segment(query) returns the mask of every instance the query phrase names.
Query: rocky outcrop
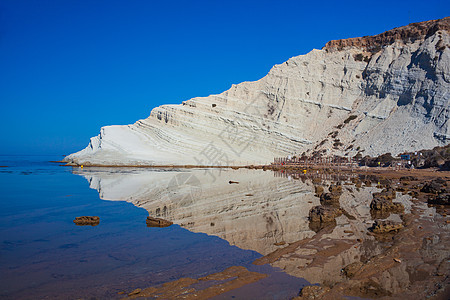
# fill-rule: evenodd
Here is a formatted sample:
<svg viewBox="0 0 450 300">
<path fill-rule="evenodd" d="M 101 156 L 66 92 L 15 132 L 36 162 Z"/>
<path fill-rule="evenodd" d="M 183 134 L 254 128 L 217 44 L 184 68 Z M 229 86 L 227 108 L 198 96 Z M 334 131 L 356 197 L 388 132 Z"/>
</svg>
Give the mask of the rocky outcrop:
<svg viewBox="0 0 450 300">
<path fill-rule="evenodd" d="M 392 200 L 396 198 L 396 191 L 391 188 L 387 188 L 377 193 L 373 193 L 373 199 L 370 205 L 371 214 L 373 218 L 386 218 L 392 213 L 400 213 L 404 211 L 404 207 L 402 203 L 395 202 L 395 204 Z"/>
<path fill-rule="evenodd" d="M 342 209 L 336 207 L 328 206 L 324 206 L 320 205 L 322 206 L 316 206 L 311 209 L 309 213 L 309 218 L 311 222 L 315 222 L 326 223 L 335 221 L 336 217 L 342 215 Z"/>
<path fill-rule="evenodd" d="M 375 220 L 375 221 L 370 229 L 373 232 L 379 234 L 387 233 L 400 230 L 404 226 L 400 223 L 397 223 L 390 220 Z"/>
<path fill-rule="evenodd" d="M 450 27 L 450 18 L 443 18 L 445 19 L 427 21 L 418 23 L 413 23 L 409 25 L 393 29 L 374 36 L 369 36 L 339 40 L 334 40 L 329 42 L 325 45 L 324 49 L 331 51 L 340 51 L 347 48 L 356 47 L 374 53 L 382 49 L 382 48 L 400 41 L 405 44 L 413 42 L 417 40 L 421 40 L 433 35 L 439 31 L 449 31 Z"/>
<path fill-rule="evenodd" d="M 88 225 L 92 226 L 96 226 L 99 224 L 100 220 L 101 219 L 97 216 L 82 216 L 80 217 L 76 217 L 73 221 L 76 225 L 80 226 L 84 226 Z"/>
<path fill-rule="evenodd" d="M 147 227 L 167 227 L 172 225 L 174 223 L 172 222 L 164 219 L 148 216 L 146 220 Z"/>
<path fill-rule="evenodd" d="M 450 41 L 448 28 L 449 18 L 439 20 L 422 22 L 391 30 L 376 36 L 329 42 L 322 50 L 313 50 L 308 54 L 294 57 L 279 65 L 275 65 L 265 77 L 258 81 L 241 83 L 220 94 L 187 100 L 180 105 L 164 105 L 153 109 L 149 117 L 132 125 L 103 127 L 98 136 L 92 138 L 87 148 L 66 157 L 65 162 L 88 165 L 138 165 L 142 164 L 165 165 L 234 165 L 268 163 L 278 156 L 286 156 L 316 150 L 324 150 L 326 155 L 354 155 L 361 151 L 368 155 L 374 156 L 389 152 L 393 154 L 445 145 L 450 141 L 449 109 L 450 69 Z"/>
</svg>

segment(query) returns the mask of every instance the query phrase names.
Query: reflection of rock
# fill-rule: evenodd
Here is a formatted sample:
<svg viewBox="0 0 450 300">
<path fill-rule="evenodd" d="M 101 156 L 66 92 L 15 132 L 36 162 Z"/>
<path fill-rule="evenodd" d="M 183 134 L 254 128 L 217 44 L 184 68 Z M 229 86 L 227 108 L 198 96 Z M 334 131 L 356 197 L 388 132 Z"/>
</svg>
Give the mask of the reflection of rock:
<svg viewBox="0 0 450 300">
<path fill-rule="evenodd" d="M 309 210 L 320 204 L 319 198 L 314 196 L 314 186 L 309 178 L 298 176 L 303 181 L 273 176 L 273 172 L 258 170 L 220 170 L 156 171 L 152 170 L 126 171 L 113 172 L 83 170 L 82 175 L 88 179 L 92 188 L 96 188 L 103 199 L 126 200 L 149 211 L 150 215 L 170 220 L 194 232 L 202 232 L 220 237 L 241 248 L 254 250 L 265 255 L 254 264 L 269 264 L 284 270 L 287 274 L 303 278 L 311 283 L 330 287 L 332 292 L 341 285 L 354 296 L 375 295 L 397 295 L 406 288 L 412 289 L 434 279 L 427 287 L 431 291 L 435 283 L 440 283 L 443 279 L 433 273 L 446 273 L 449 239 L 448 230 L 442 226 L 443 218 L 424 203 L 412 202 L 409 195 L 393 194 L 389 192 L 379 194 L 404 205 L 402 216 L 391 214 L 388 220 L 403 221 L 404 228 L 395 234 L 373 234 L 367 229 L 373 223 L 370 207 L 372 196 L 381 190 L 375 186 L 358 188 L 349 184 L 350 179 L 342 180 L 342 193 L 339 199 L 339 207 L 331 206 L 344 212 L 332 222 L 318 224 L 324 228 L 312 228 L 308 218 Z M 179 173 L 187 173 L 199 180 L 199 192 L 193 197 L 185 197 L 192 194 L 192 186 L 179 185 L 172 189 L 168 183 Z M 349 274 L 356 274 L 351 278 L 346 277 L 342 269 L 356 262 L 364 263 L 359 271 L 348 269 Z M 411 217 L 414 212 L 418 221 L 411 226 Z M 239 185 L 229 185 L 229 179 L 240 181 Z M 402 263 L 393 262 L 392 254 L 401 259 Z M 430 275 L 426 280 L 420 281 L 426 270 Z M 378 241 L 378 236 L 389 236 L 388 240 Z M 321 184 L 325 187 L 331 183 L 325 178 Z M 425 226 L 419 230 L 418 224 Z M 376 178 L 369 179 L 376 182 Z M 407 253 L 402 256 L 398 253 Z"/>
<path fill-rule="evenodd" d="M 147 210 L 151 216 L 171 221 L 193 232 L 201 232 L 220 237 L 241 248 L 255 250 L 263 255 L 282 247 L 276 243 L 284 242 L 289 243 L 311 236 L 315 233 L 308 228 L 308 212 L 312 206 L 319 204 L 319 199 L 314 197 L 312 184 L 275 177 L 273 173 L 261 170 L 197 169 L 182 170 L 120 169 L 91 169 L 75 170 L 89 180 L 91 188 L 97 189 L 102 199 L 128 201 Z M 230 180 L 239 182 L 239 184 L 229 184 Z"/>
<path fill-rule="evenodd" d="M 99 224 L 100 218 L 97 216 L 83 216 L 79 217 L 76 217 L 73 221 L 76 225 L 80 226 L 84 226 L 88 225 L 92 226 L 96 226 Z"/>
<path fill-rule="evenodd" d="M 167 227 L 173 224 L 173 222 L 159 218 L 148 216 L 146 220 L 147 227 Z"/>
<path fill-rule="evenodd" d="M 389 220 L 375 220 L 375 221 L 372 227 L 370 228 L 372 232 L 381 234 L 383 233 L 387 233 L 393 231 L 397 231 L 402 228 L 403 228 L 403 225 L 401 223 L 397 223 Z"/>
</svg>

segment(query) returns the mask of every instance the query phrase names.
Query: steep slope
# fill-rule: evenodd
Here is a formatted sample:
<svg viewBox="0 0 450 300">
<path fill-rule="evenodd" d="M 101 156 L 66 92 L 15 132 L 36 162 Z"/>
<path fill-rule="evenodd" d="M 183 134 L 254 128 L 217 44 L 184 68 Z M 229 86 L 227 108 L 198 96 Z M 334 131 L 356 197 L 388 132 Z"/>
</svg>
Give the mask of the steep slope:
<svg viewBox="0 0 450 300">
<path fill-rule="evenodd" d="M 67 162 L 79 164 L 128 165 L 132 164 L 179 165 L 233 165 L 271 162 L 274 157 L 291 155 L 314 150 L 323 150 L 325 154 L 354 155 L 359 151 L 372 155 L 390 152 L 394 154 L 448 144 L 450 140 L 449 113 L 450 67 L 450 16 L 444 19 L 412 24 L 391 30 L 376 36 L 350 39 L 329 42 L 322 50 L 313 50 L 308 54 L 291 58 L 283 64 L 275 65 L 265 77 L 255 82 L 243 82 L 218 95 L 191 99 L 179 105 L 164 105 L 153 109 L 149 117 L 132 125 L 103 127 L 99 135 L 92 138 L 87 148 L 66 157 Z"/>
</svg>

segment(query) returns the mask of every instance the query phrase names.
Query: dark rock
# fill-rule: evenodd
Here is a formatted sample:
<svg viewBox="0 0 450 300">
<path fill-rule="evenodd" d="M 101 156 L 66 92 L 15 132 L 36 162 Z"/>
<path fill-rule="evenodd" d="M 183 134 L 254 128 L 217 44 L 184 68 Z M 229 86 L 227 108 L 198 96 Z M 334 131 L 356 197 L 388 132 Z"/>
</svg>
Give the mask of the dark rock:
<svg viewBox="0 0 450 300">
<path fill-rule="evenodd" d="M 339 200 L 340 196 L 339 195 L 335 195 L 331 193 L 324 193 L 320 195 L 320 201 L 322 205 L 330 205 L 339 206 Z"/>
<path fill-rule="evenodd" d="M 239 184 L 239 182 L 235 181 L 231 181 L 230 179 L 229 184 Z"/>
<path fill-rule="evenodd" d="M 404 227 L 401 223 L 397 223 L 389 220 L 375 220 L 371 228 L 369 228 L 372 232 L 380 234 L 387 233 L 388 233 L 392 231 L 396 231 Z"/>
<path fill-rule="evenodd" d="M 99 224 L 100 220 L 101 219 L 97 216 L 82 216 L 80 217 L 76 217 L 73 221 L 76 225 L 80 226 L 84 226 L 88 225 L 92 226 L 96 226 Z"/>
<path fill-rule="evenodd" d="M 390 188 L 386 188 L 381 191 L 382 192 L 374 193 L 373 194 L 373 198 L 383 198 L 388 200 L 392 200 L 396 198 L 396 192 L 394 189 Z"/>
<path fill-rule="evenodd" d="M 439 205 L 450 205 L 450 193 L 442 193 L 440 194 L 429 198 L 427 202 L 430 204 Z"/>
<path fill-rule="evenodd" d="M 450 160 L 446 160 L 445 163 L 440 166 L 440 170 L 443 171 L 450 171 Z"/>
<path fill-rule="evenodd" d="M 339 199 L 342 194 L 342 186 L 340 185 L 331 185 L 329 188 L 329 193 L 324 193 L 320 195 L 320 201 L 322 205 L 330 205 L 339 206 Z"/>
<path fill-rule="evenodd" d="M 417 181 L 418 179 L 417 177 L 411 176 L 403 176 L 398 180 L 403 181 Z"/>
<path fill-rule="evenodd" d="M 442 180 L 437 179 L 430 182 L 425 183 L 421 190 L 420 191 L 424 193 L 428 193 L 437 194 L 444 192 L 445 192 L 445 186 L 444 188 L 445 180 L 443 183 Z"/>
<path fill-rule="evenodd" d="M 159 218 L 148 216 L 146 221 L 147 227 L 167 227 L 173 224 L 173 222 Z"/>
<path fill-rule="evenodd" d="M 309 219 L 313 222 L 320 222 L 324 223 L 328 222 L 332 222 L 336 219 L 335 218 L 341 215 L 342 215 L 342 209 L 336 207 L 328 206 L 315 206 L 310 210 L 309 215 Z"/>
<path fill-rule="evenodd" d="M 384 198 L 374 198 L 371 203 L 370 205 L 370 209 L 373 210 L 383 211 L 387 211 L 395 213 L 399 213 L 404 211 L 404 205 L 400 203 L 396 203 L 392 202 L 392 200 Z"/>
</svg>

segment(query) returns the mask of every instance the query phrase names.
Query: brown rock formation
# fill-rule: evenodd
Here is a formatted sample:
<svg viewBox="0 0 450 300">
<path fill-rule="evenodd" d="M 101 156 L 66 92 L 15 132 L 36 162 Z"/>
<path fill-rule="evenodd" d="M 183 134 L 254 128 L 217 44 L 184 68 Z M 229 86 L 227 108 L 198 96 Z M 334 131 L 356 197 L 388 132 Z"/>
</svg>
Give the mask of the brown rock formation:
<svg viewBox="0 0 450 300">
<path fill-rule="evenodd" d="M 92 226 L 96 226 L 99 224 L 100 220 L 101 219 L 97 216 L 82 216 L 80 217 L 76 217 L 73 221 L 76 225 L 80 226 L 84 226 L 88 225 Z"/>
<path fill-rule="evenodd" d="M 146 221 L 147 227 L 167 227 L 173 224 L 173 222 L 159 218 L 148 216 Z"/>
<path fill-rule="evenodd" d="M 404 227 L 403 226 L 403 225 L 399 223 L 396 223 L 392 221 L 386 220 L 375 220 L 375 221 L 372 227 L 371 226 L 371 231 L 375 233 L 380 234 L 387 233 L 392 231 L 396 231 Z"/>
<path fill-rule="evenodd" d="M 342 215 L 342 209 L 330 206 L 315 206 L 310 210 L 309 217 L 312 223 L 313 222 L 320 222 L 325 223 L 334 221 L 336 217 Z"/>
<path fill-rule="evenodd" d="M 323 49 L 330 51 L 339 51 L 351 47 L 355 47 L 363 49 L 369 52 L 375 53 L 379 51 L 383 46 L 390 45 L 397 41 L 401 41 L 404 43 L 426 38 L 440 30 L 449 31 L 450 27 L 450 17 L 445 17 L 447 18 L 416 23 L 412 23 L 408 25 L 392 29 L 377 35 L 329 41 Z"/>
</svg>

